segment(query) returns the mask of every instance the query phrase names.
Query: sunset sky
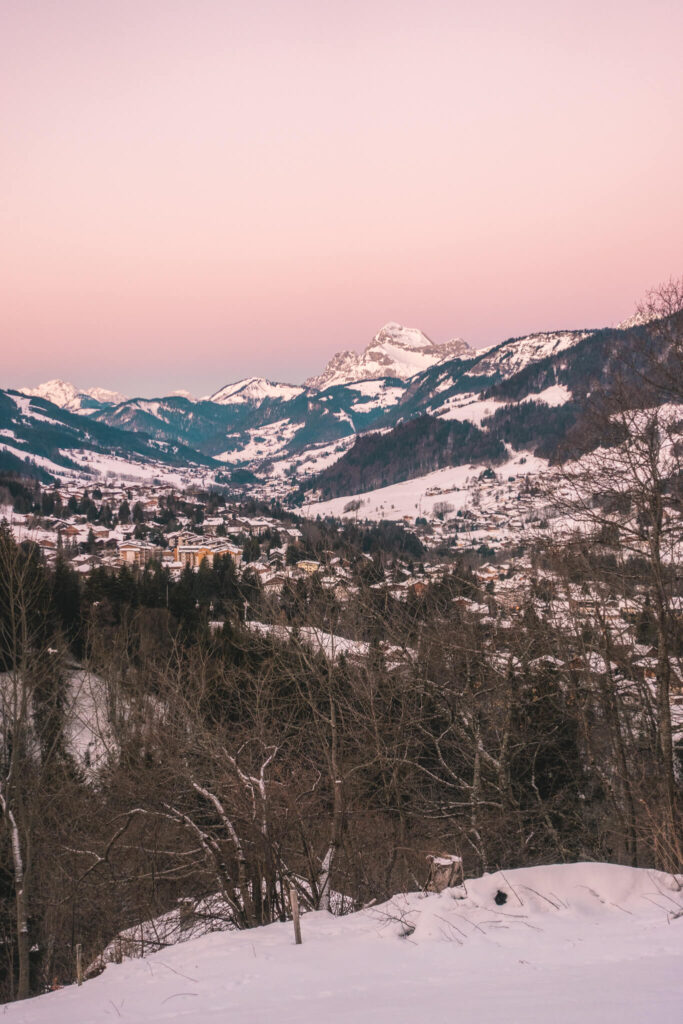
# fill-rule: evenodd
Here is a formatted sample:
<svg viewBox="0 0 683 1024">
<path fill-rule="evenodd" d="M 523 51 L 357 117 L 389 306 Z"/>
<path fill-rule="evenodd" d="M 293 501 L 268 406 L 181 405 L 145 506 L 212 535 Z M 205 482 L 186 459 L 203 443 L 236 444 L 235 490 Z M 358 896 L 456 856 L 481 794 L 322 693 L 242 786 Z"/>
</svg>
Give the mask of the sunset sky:
<svg viewBox="0 0 683 1024">
<path fill-rule="evenodd" d="M 342 348 L 361 349 L 388 319 L 420 327 L 437 342 L 459 335 L 477 346 L 536 330 L 614 324 L 629 315 L 647 288 L 683 271 L 683 8 L 682 0 L 418 0 L 3 0 L 0 4 L 0 386 L 31 385 L 56 375 L 82 386 L 96 384 L 134 394 L 159 394 L 183 387 L 203 394 L 249 373 L 298 382 Z"/>
</svg>

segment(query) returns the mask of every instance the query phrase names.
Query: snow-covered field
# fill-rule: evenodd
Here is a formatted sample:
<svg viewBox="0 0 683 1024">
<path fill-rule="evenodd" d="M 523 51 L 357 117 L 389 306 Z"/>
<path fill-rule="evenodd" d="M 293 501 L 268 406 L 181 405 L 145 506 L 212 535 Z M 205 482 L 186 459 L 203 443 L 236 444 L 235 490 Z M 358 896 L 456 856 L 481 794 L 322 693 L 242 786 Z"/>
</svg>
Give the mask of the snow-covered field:
<svg viewBox="0 0 683 1024">
<path fill-rule="evenodd" d="M 428 1024 L 542 1024 L 680 1024 L 683 1016 L 683 881 L 657 872 L 600 864 L 578 864 L 513 870 L 483 877 L 437 895 L 408 894 L 340 919 L 322 912 L 303 916 L 303 946 L 294 946 L 291 923 L 283 923 L 245 932 L 210 934 L 141 959 L 109 966 L 99 978 L 30 1001 L 4 1006 L 1 1015 L 11 1024 L 105 1024 L 119 1020 L 135 1024 L 162 1022 L 276 1024 Z"/>
<path fill-rule="evenodd" d="M 485 468 L 481 465 L 465 465 L 444 468 L 423 476 L 364 493 L 339 497 L 322 502 L 312 502 L 303 506 L 302 513 L 310 518 L 330 516 L 363 520 L 397 520 L 406 516 L 415 517 L 432 515 L 434 504 L 446 500 L 456 510 L 469 506 L 472 499 L 471 487 Z M 547 462 L 527 453 L 516 453 L 507 463 L 494 467 L 499 480 L 507 481 L 509 477 L 522 477 L 540 472 L 547 468 Z M 359 506 L 344 513 L 345 506 L 360 501 Z"/>
</svg>

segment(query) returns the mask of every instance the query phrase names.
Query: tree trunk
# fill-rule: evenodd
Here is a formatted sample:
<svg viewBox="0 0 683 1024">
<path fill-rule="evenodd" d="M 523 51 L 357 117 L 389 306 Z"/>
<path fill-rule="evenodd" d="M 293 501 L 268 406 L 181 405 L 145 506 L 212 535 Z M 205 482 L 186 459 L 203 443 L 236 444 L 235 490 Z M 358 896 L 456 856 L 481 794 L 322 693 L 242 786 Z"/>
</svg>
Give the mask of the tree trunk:
<svg viewBox="0 0 683 1024">
<path fill-rule="evenodd" d="M 330 699 L 330 721 L 331 739 L 330 762 L 333 790 L 333 811 L 331 835 L 330 842 L 322 863 L 318 879 L 319 896 L 318 909 L 330 911 L 330 896 L 331 876 L 337 852 L 341 844 L 343 829 L 343 781 L 339 774 L 338 755 L 338 734 L 336 708 L 335 701 Z"/>
<path fill-rule="evenodd" d="M 30 996 L 30 948 L 26 907 L 25 878 L 21 849 L 19 831 L 13 812 L 9 810 L 7 814 L 10 827 L 14 876 L 16 911 L 17 941 L 19 972 L 17 994 L 17 999 L 24 999 Z"/>
</svg>

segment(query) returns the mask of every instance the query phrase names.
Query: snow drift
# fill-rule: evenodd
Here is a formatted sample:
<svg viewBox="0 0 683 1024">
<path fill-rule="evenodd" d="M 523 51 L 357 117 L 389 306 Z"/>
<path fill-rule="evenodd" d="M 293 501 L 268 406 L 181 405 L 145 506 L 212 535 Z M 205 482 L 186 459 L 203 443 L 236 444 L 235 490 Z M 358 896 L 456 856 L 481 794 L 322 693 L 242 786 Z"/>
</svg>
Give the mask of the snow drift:
<svg viewBox="0 0 683 1024">
<path fill-rule="evenodd" d="M 24 1003 L 5 1006 L 5 1018 L 14 1024 L 97 1024 L 104 1021 L 269 1022 L 306 1024 L 348 1021 L 387 1024 L 458 1021 L 473 1024 L 488 1022 L 638 1024 L 648 1021 L 669 1024 L 683 1020 L 683 877 L 605 864 L 584 863 L 513 870 L 491 874 L 438 894 L 410 893 L 342 918 L 323 913 L 307 914 L 302 921 L 304 946 L 294 946 L 291 923 L 274 924 L 257 930 L 208 935 L 139 960 L 108 967 L 100 978 Z"/>
</svg>

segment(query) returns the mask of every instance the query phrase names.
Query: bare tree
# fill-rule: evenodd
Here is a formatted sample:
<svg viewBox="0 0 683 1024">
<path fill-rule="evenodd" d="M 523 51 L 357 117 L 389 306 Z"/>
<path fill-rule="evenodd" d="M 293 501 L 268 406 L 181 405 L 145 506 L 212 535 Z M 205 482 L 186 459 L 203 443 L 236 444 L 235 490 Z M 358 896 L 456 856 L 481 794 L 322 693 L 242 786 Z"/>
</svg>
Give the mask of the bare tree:
<svg viewBox="0 0 683 1024">
<path fill-rule="evenodd" d="M 636 318 L 647 326 L 636 352 L 642 378 L 647 386 L 669 401 L 679 402 L 683 401 L 683 276 L 677 279 L 673 277 L 649 291 L 637 307 Z"/>
<path fill-rule="evenodd" d="M 45 617 L 47 583 L 35 546 L 17 546 L 6 527 L 0 527 L 0 656 L 5 670 L 0 677 L 0 812 L 2 824 L 8 835 L 11 855 L 15 910 L 15 935 L 18 972 L 16 995 L 20 1000 L 29 996 L 31 989 L 29 915 L 33 898 L 34 850 L 45 831 L 50 809 L 51 779 L 56 767 L 55 758 L 62 745 L 60 722 L 60 651 L 48 646 L 49 626 Z"/>
<path fill-rule="evenodd" d="M 548 481 L 547 498 L 556 511 L 593 543 L 614 542 L 622 557 L 627 556 L 640 566 L 639 592 L 655 615 L 657 659 L 655 684 L 656 696 L 658 765 L 657 781 L 661 828 L 664 836 L 660 867 L 676 871 L 681 861 L 671 714 L 672 659 L 678 647 L 677 626 L 671 603 L 677 587 L 677 564 L 682 531 L 680 492 L 681 466 L 681 409 L 654 401 L 651 388 L 635 388 L 620 378 L 609 392 L 591 399 L 591 410 L 584 423 L 583 442 L 583 453 L 562 466 Z"/>
</svg>

